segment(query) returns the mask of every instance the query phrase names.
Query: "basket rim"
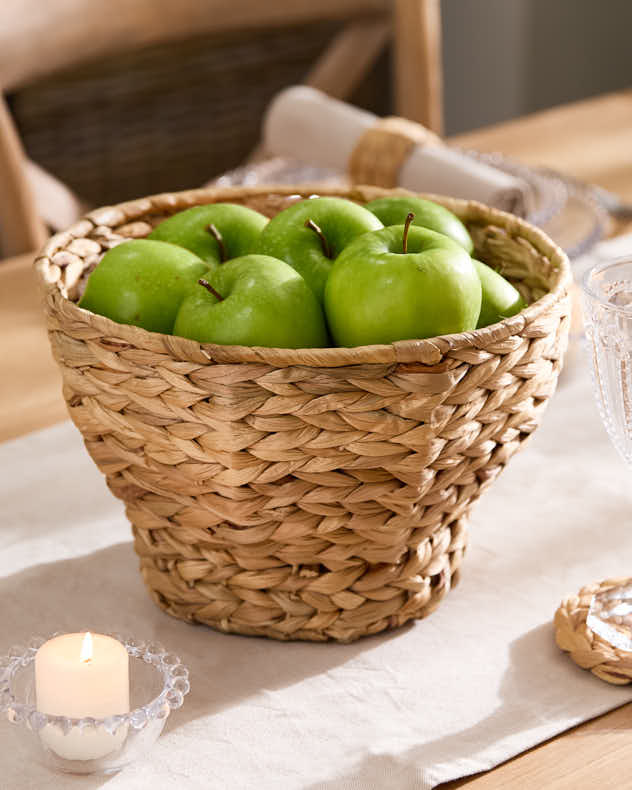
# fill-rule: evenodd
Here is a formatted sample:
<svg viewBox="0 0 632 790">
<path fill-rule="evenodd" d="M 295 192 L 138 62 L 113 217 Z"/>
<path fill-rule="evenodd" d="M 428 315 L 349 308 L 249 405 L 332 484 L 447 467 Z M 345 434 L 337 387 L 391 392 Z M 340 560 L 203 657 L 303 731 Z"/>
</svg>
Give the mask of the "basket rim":
<svg viewBox="0 0 632 790">
<path fill-rule="evenodd" d="M 572 278 L 570 263 L 564 251 L 541 230 L 521 218 L 479 202 L 397 188 L 390 189 L 366 185 L 348 187 L 313 183 L 282 185 L 270 183 L 256 186 L 220 187 L 215 186 L 172 193 L 163 193 L 93 210 L 71 227 L 51 237 L 36 256 L 34 263 L 38 278 L 47 296 L 66 317 L 81 325 L 89 325 L 100 335 L 118 339 L 137 347 L 156 346 L 156 341 L 182 359 L 205 359 L 223 363 L 246 362 L 263 363 L 278 366 L 304 365 L 311 367 L 337 367 L 349 365 L 384 363 L 407 363 L 437 364 L 447 353 L 469 348 L 484 349 L 521 332 L 566 297 Z M 118 227 L 157 214 L 171 213 L 206 203 L 270 196 L 287 197 L 294 195 L 305 197 L 313 194 L 343 197 L 362 202 L 389 195 L 422 197 L 439 203 L 470 224 L 483 223 L 498 226 L 511 235 L 525 240 L 551 262 L 552 282 L 549 292 L 514 316 L 492 325 L 470 331 L 424 339 L 401 340 L 388 344 L 347 347 L 292 349 L 205 344 L 171 335 L 152 332 L 136 326 L 122 324 L 83 309 L 62 294 L 56 284 L 47 279 L 46 272 L 51 263 L 51 257 L 76 239 L 88 238 L 97 227 L 104 226 L 116 231 Z"/>
</svg>

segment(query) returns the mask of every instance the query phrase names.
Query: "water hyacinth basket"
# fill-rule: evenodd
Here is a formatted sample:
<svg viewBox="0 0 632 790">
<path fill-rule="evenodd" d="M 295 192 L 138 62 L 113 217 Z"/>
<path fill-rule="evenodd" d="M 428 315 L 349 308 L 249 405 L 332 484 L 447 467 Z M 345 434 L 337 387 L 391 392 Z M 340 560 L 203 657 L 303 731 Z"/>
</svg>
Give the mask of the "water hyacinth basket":
<svg viewBox="0 0 632 790">
<path fill-rule="evenodd" d="M 63 391 L 71 417 L 113 494 L 124 500 L 143 579 L 156 603 L 171 615 L 227 632 L 288 639 L 349 641 L 429 615 L 455 583 L 466 545 L 466 522 L 471 506 L 536 428 L 557 382 L 568 338 L 570 269 L 565 254 L 541 232 L 520 219 L 477 203 L 433 197 L 462 218 L 474 240 L 477 256 L 514 282 L 529 306 L 516 316 L 480 330 L 437 338 L 363 347 L 292 350 L 207 345 L 114 322 L 76 306 L 83 283 L 104 252 L 123 239 L 141 237 L 168 215 L 198 204 L 225 201 L 240 203 L 272 216 L 299 195 L 312 195 L 316 187 L 215 188 L 160 195 L 101 209 L 50 240 L 35 262 L 45 293 L 45 308 L 52 351 L 63 375 Z M 396 191 L 376 187 L 318 188 L 318 194 L 339 195 L 362 203 Z"/>
</svg>

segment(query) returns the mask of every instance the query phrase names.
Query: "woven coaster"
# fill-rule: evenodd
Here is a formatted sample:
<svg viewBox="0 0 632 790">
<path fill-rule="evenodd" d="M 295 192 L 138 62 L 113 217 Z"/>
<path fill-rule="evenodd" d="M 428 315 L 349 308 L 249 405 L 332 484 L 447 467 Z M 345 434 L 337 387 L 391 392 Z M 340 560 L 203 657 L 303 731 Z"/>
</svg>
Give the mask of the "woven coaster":
<svg viewBox="0 0 632 790">
<path fill-rule="evenodd" d="M 632 578 L 611 579 L 585 586 L 579 592 L 564 599 L 555 613 L 554 622 L 556 643 L 562 650 L 567 651 L 574 662 L 583 669 L 587 669 L 601 679 L 612 684 L 624 685 L 632 682 L 632 615 L 624 613 L 628 606 L 632 607 Z M 599 609 L 609 609 L 611 615 L 605 622 L 597 617 Z M 616 589 L 621 587 L 624 592 L 623 598 Z"/>
</svg>

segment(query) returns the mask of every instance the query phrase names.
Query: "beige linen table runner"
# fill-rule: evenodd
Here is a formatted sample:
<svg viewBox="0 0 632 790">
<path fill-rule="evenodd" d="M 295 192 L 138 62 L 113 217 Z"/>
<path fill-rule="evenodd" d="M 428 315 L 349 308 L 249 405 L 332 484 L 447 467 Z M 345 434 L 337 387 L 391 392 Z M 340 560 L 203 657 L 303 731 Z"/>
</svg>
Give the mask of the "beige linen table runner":
<svg viewBox="0 0 632 790">
<path fill-rule="evenodd" d="M 568 728 L 630 700 L 632 689 L 608 686 L 577 667 L 554 645 L 551 618 L 560 599 L 589 581 L 632 572 L 632 475 L 612 448 L 597 414 L 583 357 L 575 356 L 536 436 L 474 508 L 462 580 L 431 617 L 403 629 L 348 645 L 287 643 L 225 635 L 174 620 L 154 607 L 142 585 L 123 512 L 89 459 L 74 427 L 67 423 L 0 446 L 0 629 L 2 649 L 57 630 L 113 630 L 163 642 L 190 666 L 192 690 L 183 708 L 173 713 L 160 740 L 146 758 L 112 777 L 56 777 L 29 761 L 24 735 L 16 726 L 0 721 L 0 789 L 17 790 L 46 787 L 133 790 L 180 788 L 282 790 L 421 790 L 446 780 L 487 769 Z"/>
</svg>

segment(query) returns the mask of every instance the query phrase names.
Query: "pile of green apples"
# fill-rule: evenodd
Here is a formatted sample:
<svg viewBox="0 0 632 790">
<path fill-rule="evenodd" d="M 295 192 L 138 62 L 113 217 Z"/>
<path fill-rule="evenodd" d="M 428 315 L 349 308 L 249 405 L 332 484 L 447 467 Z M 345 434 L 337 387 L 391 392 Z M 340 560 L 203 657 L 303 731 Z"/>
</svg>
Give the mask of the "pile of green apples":
<svg viewBox="0 0 632 790">
<path fill-rule="evenodd" d="M 363 206 L 339 197 L 314 197 L 295 202 L 271 219 L 247 207 L 224 202 L 187 209 L 161 222 L 146 238 L 124 242 L 107 252 L 89 278 L 80 306 L 118 322 L 208 343 L 286 348 L 348 347 L 430 337 L 466 331 L 492 324 L 521 310 L 525 305 L 518 291 L 494 269 L 471 257 L 474 245 L 464 224 L 443 206 L 417 197 L 384 197 Z"/>
</svg>

